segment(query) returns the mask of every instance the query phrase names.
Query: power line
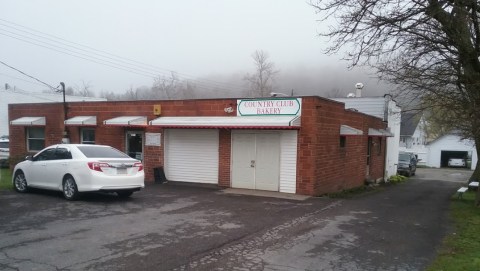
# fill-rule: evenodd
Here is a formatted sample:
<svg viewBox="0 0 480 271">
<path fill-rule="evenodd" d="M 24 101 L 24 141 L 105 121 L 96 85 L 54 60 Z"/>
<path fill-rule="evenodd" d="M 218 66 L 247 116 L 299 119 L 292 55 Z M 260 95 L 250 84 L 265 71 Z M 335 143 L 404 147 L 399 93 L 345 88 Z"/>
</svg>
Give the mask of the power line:
<svg viewBox="0 0 480 271">
<path fill-rule="evenodd" d="M 60 52 L 62 53 L 104 65 L 130 72 L 137 73 L 131 70 L 141 71 L 143 73 L 148 73 L 150 78 L 151 76 L 149 70 L 159 74 L 165 74 L 165 71 L 176 74 L 196 83 L 201 86 L 211 88 L 237 88 L 237 90 L 244 90 L 244 87 L 236 86 L 232 84 L 228 84 L 212 80 L 194 78 L 196 79 L 189 79 L 186 77 L 194 77 L 187 74 L 174 72 L 173 70 L 161 68 L 126 58 L 77 43 L 55 36 L 12 22 L 0 18 L 1 21 L 42 34 L 40 35 L 2 23 L 0 25 L 34 36 L 60 44 L 75 49 L 76 51 L 56 45 L 17 33 L 3 29 L 1 30 L 28 39 L 50 45 L 48 47 L 37 43 L 30 42 L 26 40 L 6 34 L 1 34 L 3 35 L 38 46 L 59 52 L 58 50 L 50 47 L 51 46 L 85 56 L 83 57 L 76 55 L 72 55 L 66 52 Z M 105 59 L 101 59 L 91 56 L 91 54 L 99 56 Z M 130 66 L 126 66 L 118 63 L 113 63 L 112 61 L 123 63 Z M 107 62 L 107 64 L 97 62 L 102 61 Z M 86 52 L 88 54 L 77 52 L 80 51 Z M 88 49 L 87 50 L 79 47 L 80 46 Z M 87 58 L 92 58 L 97 60 L 87 59 Z M 57 40 L 65 41 L 64 43 Z M 134 69 L 132 66 L 138 67 Z M 73 44 L 78 46 L 68 45 Z M 123 67 L 123 68 L 116 67 L 118 66 Z"/>
<path fill-rule="evenodd" d="M 0 33 L 2 35 L 15 39 L 34 45 L 64 54 L 78 58 L 82 59 L 102 65 L 121 70 L 140 75 L 153 79 L 157 79 L 157 74 L 149 72 L 142 71 L 142 70 L 130 67 L 124 65 L 120 65 L 116 63 L 98 58 L 93 57 L 64 48 L 41 41 L 38 41 L 44 43 L 60 48 L 61 50 L 53 48 L 52 47 L 29 41 L 23 38 L 16 37 L 5 33 Z M 213 86 L 209 86 L 201 82 L 196 82 L 197 86 L 209 89 Z M 6 30 L 0 29 L 1 32 Z M 70 51 L 74 53 L 65 52 L 67 51 Z M 25 37 L 19 34 L 15 34 L 21 36 Z M 63 52 L 62 50 L 67 50 Z M 78 56 L 77 54 L 82 54 Z"/>
<path fill-rule="evenodd" d="M 31 81 L 30 81 L 17 77 L 2 73 L 0 73 L 0 75 L 14 79 L 22 81 L 28 83 L 35 85 L 41 86 L 45 86 L 42 84 L 38 83 Z"/>
<path fill-rule="evenodd" d="M 42 81 L 41 80 L 34 77 L 16 68 L 11 66 L 0 60 L 0 63 L 22 74 L 39 82 L 47 86 L 53 90 L 58 91 L 58 88 L 56 88 L 50 85 L 49 84 Z"/>
</svg>

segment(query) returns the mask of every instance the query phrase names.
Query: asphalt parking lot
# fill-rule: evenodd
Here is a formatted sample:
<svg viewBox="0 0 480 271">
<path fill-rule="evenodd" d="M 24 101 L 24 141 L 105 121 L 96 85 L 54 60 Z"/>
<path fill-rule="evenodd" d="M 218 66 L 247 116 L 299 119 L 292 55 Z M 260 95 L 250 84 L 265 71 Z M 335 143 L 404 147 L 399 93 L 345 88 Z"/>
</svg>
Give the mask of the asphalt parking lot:
<svg viewBox="0 0 480 271">
<path fill-rule="evenodd" d="M 312 198 L 302 201 L 287 199 L 230 194 L 215 189 L 178 185 L 150 185 L 142 191 L 134 194 L 131 199 L 123 200 L 112 195 L 90 194 L 75 202 L 64 201 L 60 193 L 36 191 L 26 194 L 18 194 L 12 191 L 0 191 L 0 270 L 304 270 L 423 270 L 434 257 L 438 246 L 449 229 L 446 212 L 450 197 L 469 175 L 469 171 L 419 169 L 416 176 L 405 184 L 382 187 L 374 191 L 346 199 Z"/>
</svg>

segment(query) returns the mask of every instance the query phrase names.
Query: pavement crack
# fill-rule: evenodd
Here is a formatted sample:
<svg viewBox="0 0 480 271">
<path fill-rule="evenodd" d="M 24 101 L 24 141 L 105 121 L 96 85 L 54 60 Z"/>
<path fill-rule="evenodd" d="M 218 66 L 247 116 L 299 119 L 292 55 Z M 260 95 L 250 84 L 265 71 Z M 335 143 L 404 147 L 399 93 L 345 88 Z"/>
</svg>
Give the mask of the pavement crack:
<svg viewBox="0 0 480 271">
<path fill-rule="evenodd" d="M 225 269 L 244 268 L 247 270 L 262 270 L 263 260 L 259 255 L 263 255 L 266 249 L 281 243 L 282 239 L 289 238 L 281 233 L 294 227 L 307 222 L 312 219 L 315 219 L 318 214 L 341 205 L 342 201 L 338 200 L 322 208 L 295 218 L 262 232 L 262 231 L 249 234 L 228 242 L 200 258 L 198 258 L 186 264 L 170 269 L 174 271 L 180 270 L 203 269 L 208 265 L 211 265 L 222 260 L 226 261 Z"/>
</svg>

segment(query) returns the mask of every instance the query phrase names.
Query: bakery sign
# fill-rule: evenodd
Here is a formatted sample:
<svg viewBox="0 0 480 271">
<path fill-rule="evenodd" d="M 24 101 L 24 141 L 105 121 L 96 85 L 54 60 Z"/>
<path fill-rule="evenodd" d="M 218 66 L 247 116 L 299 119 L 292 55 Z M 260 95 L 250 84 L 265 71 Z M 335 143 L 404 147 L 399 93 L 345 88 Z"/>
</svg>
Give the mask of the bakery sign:
<svg viewBox="0 0 480 271">
<path fill-rule="evenodd" d="M 237 100 L 237 116 L 254 116 L 277 115 L 301 115 L 301 98 L 274 98 L 272 99 L 243 99 Z"/>
</svg>

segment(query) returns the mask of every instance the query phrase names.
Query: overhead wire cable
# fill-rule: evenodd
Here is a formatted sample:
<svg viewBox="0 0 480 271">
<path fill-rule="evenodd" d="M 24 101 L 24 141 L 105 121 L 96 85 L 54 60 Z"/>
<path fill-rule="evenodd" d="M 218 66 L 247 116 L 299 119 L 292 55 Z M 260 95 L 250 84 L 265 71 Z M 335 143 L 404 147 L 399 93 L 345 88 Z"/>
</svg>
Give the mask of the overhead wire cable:
<svg viewBox="0 0 480 271">
<path fill-rule="evenodd" d="M 17 77 L 9 75 L 4 73 L 0 73 L 1 76 L 3 76 L 18 80 L 23 81 L 27 83 L 28 83 L 40 86 L 44 86 L 44 85 L 39 83 L 27 80 Z"/>
<path fill-rule="evenodd" d="M 126 64 L 138 67 L 144 69 L 142 70 L 148 69 L 157 73 L 161 74 L 165 74 L 165 71 L 175 74 L 182 77 L 191 77 L 194 79 L 185 79 L 188 81 L 199 84 L 204 87 L 213 88 L 226 88 L 228 89 L 237 88 L 237 90 L 244 90 L 244 87 L 236 86 L 232 84 L 220 82 L 212 80 L 206 79 L 199 79 L 196 77 L 186 74 L 167 69 L 162 68 L 148 64 L 126 58 L 87 46 L 78 43 L 72 42 L 62 38 L 39 31 L 19 24 L 2 19 L 0 21 L 6 22 L 32 31 L 40 33 L 46 36 L 46 37 L 2 23 L 0 22 L 1 25 L 44 39 L 46 39 L 67 46 L 92 54 L 94 54 L 103 58 L 108 58 L 115 61 L 122 62 Z M 83 47 L 84 47 L 97 52 L 93 52 L 81 48 L 63 43 L 52 39 L 48 37 L 52 37 L 55 39 L 60 40 Z M 23 38 L 28 38 L 21 34 L 15 33 L 17 35 L 25 37 Z M 35 40 L 38 42 L 46 43 L 47 42 Z M 105 54 L 109 55 L 115 58 L 105 56 Z M 62 49 L 71 51 L 73 50 L 63 48 Z M 2 30 L 11 33 L 13 32 L 6 30 Z M 55 45 L 50 44 L 51 46 L 60 47 Z M 33 44 L 39 46 L 41 45 L 35 44 Z M 79 52 L 74 52 L 79 54 Z M 98 64 L 102 64 L 97 62 L 96 62 Z M 127 67 L 130 69 L 132 67 Z M 22 39 L 16 38 L 20 40 Z"/>
<path fill-rule="evenodd" d="M 158 78 L 157 74 L 151 73 L 148 74 L 141 70 L 127 67 L 123 65 L 93 57 L 80 53 L 64 48 L 41 41 L 37 42 L 45 43 L 56 47 L 64 50 L 71 51 L 75 54 L 70 53 L 34 42 L 26 40 L 23 38 L 16 37 L 5 33 L 0 33 L 0 35 L 8 36 L 8 37 L 22 41 L 27 43 L 45 48 L 51 50 L 64 54 L 68 55 L 82 59 L 102 65 L 140 75 L 154 79 Z M 206 89 L 211 89 L 213 88 L 202 83 L 196 83 L 196 86 Z M 78 55 L 74 55 L 77 54 L 85 55 L 85 57 Z M 101 61 L 108 62 L 103 64 Z M 1 32 L 6 30 L 0 29 Z M 24 36 L 19 34 L 15 35 Z"/>
<path fill-rule="evenodd" d="M 4 62 L 0 60 L 0 63 L 22 74 L 43 84 L 47 86 L 53 90 L 58 91 L 58 87 L 56 88 L 47 83 L 46 83 L 41 80 L 26 73 L 12 66 L 11 66 Z"/>
</svg>

